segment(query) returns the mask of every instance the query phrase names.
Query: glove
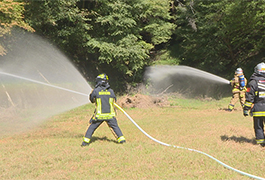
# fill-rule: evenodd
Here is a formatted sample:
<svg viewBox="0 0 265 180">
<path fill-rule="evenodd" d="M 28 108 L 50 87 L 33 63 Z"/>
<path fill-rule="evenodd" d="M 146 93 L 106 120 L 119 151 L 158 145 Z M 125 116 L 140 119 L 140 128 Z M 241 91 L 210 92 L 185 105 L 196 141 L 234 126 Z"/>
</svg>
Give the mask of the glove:
<svg viewBox="0 0 265 180">
<path fill-rule="evenodd" d="M 248 116 L 248 111 L 247 110 L 243 110 L 243 114 L 245 117 Z"/>
<path fill-rule="evenodd" d="M 244 87 L 240 87 L 242 86 L 239 87 L 240 91 L 244 90 Z"/>
</svg>

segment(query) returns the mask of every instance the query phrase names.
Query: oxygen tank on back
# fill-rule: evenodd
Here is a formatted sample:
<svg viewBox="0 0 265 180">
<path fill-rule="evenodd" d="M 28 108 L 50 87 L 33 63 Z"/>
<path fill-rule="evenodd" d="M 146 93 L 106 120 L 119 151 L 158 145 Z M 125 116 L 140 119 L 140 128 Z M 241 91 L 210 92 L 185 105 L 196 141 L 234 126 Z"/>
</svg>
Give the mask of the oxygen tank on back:
<svg viewBox="0 0 265 180">
<path fill-rule="evenodd" d="M 244 75 L 240 75 L 239 78 L 240 85 L 241 87 L 245 87 L 245 79 Z"/>
<path fill-rule="evenodd" d="M 245 87 L 246 83 L 245 85 L 245 77 L 244 77 L 242 68 L 237 68 L 235 72 L 235 74 L 238 74 L 240 87 Z"/>
</svg>

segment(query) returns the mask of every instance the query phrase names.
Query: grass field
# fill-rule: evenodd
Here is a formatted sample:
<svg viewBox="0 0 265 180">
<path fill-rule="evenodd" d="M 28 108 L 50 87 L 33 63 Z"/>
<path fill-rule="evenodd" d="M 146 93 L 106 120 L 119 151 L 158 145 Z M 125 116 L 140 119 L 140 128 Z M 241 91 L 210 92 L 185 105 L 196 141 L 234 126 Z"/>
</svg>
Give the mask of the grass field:
<svg viewBox="0 0 265 180">
<path fill-rule="evenodd" d="M 127 179 L 228 179 L 234 180 L 251 179 L 247 176 L 244 176 L 232 170 L 226 168 L 205 155 L 185 149 L 164 146 L 153 141 L 144 135 L 123 113 L 119 111 L 117 117 L 119 125 L 127 140 L 127 144 L 117 144 L 115 139 L 105 123 L 94 133 L 91 144 L 87 147 L 80 147 L 83 136 L 87 128 L 88 122 L 94 110 L 94 105 L 89 104 L 51 118 L 42 125 L 24 133 L 2 137 L 0 141 L 0 179 Z M 233 112 L 227 112 L 223 110 L 228 105 L 230 98 L 226 98 L 219 100 L 201 100 L 174 98 L 169 98 L 170 106 L 166 107 L 134 108 L 125 110 L 141 128 L 153 137 L 163 142 L 173 145 L 198 150 L 206 153 L 226 164 L 241 171 L 260 177 L 265 177 L 265 164 L 264 157 L 265 149 L 255 144 L 252 118 L 243 116 L 238 103 L 236 106 L 237 110 Z"/>
</svg>

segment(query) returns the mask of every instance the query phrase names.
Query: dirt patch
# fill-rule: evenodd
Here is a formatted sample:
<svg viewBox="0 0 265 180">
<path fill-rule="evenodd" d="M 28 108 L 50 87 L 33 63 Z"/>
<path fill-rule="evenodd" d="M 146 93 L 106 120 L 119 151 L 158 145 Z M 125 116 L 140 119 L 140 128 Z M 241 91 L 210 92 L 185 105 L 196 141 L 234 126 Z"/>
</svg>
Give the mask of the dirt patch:
<svg viewBox="0 0 265 180">
<path fill-rule="evenodd" d="M 169 106 L 169 105 L 168 101 L 166 97 L 157 97 L 145 95 L 139 94 L 135 94 L 137 95 L 131 96 L 127 95 L 119 98 L 117 102 L 122 108 L 133 108 L 137 107 L 138 108 L 142 108 L 159 107 Z"/>
</svg>

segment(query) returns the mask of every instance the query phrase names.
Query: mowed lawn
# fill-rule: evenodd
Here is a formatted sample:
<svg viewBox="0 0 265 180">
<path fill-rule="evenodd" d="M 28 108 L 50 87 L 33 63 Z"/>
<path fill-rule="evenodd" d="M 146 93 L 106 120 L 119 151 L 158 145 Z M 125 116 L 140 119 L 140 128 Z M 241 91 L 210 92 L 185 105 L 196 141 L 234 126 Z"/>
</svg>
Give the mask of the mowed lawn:
<svg viewBox="0 0 265 180">
<path fill-rule="evenodd" d="M 255 144 L 252 117 L 244 117 L 238 103 L 234 112 L 228 112 L 224 110 L 228 105 L 230 98 L 226 98 L 219 100 L 208 100 L 169 98 L 170 106 L 164 107 L 133 108 L 125 110 L 130 116 L 144 131 L 157 140 L 177 147 L 165 146 L 158 143 L 149 138 L 143 133 L 119 110 L 117 117 L 119 125 L 127 140 L 127 144 L 117 144 L 116 140 L 105 123 L 100 126 L 94 134 L 91 145 L 87 147 L 80 147 L 83 136 L 87 128 L 88 122 L 94 110 L 94 104 L 86 105 L 48 119 L 40 126 L 23 133 L 1 137 L 0 142 L 0 179 L 127 179 L 224 179 L 239 180 L 252 178 L 229 169 L 205 155 L 192 150 L 197 150 L 208 154 L 222 162 L 236 169 L 249 174 L 265 178 L 265 163 L 264 158 L 265 149 Z"/>
</svg>

